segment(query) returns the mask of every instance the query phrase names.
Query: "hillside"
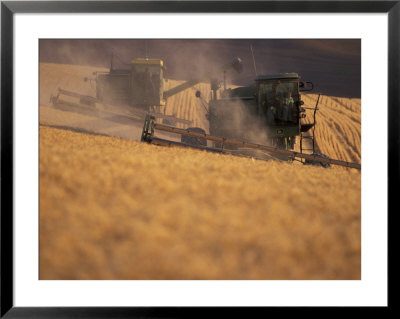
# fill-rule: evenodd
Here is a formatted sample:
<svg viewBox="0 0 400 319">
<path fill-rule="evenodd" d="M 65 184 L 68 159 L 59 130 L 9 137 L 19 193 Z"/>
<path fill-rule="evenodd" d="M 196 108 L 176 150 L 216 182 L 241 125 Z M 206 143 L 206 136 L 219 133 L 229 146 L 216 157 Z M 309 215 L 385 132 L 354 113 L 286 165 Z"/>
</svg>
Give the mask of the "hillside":
<svg viewBox="0 0 400 319">
<path fill-rule="evenodd" d="M 40 68 L 40 181 L 40 252 L 40 279 L 361 279 L 361 172 L 336 166 L 329 169 L 275 161 L 264 161 L 210 153 L 191 149 L 159 147 L 138 142 L 142 126 L 132 121 L 120 121 L 107 117 L 102 118 L 51 108 L 48 103 L 50 94 L 55 93 L 58 87 L 87 94 L 94 94 L 89 82 L 83 82 L 82 78 L 91 74 L 95 68 L 41 63 Z M 317 118 L 316 140 L 319 151 L 334 158 L 361 162 L 361 100 L 321 96 Z M 193 121 L 195 125 L 207 129 L 203 108 L 193 94 L 197 88 L 207 98 L 208 84 L 200 84 L 195 88 L 184 91 L 169 100 L 163 112 Z M 302 95 L 307 106 L 314 106 L 317 95 Z M 166 85 L 174 86 L 178 83 L 171 80 Z"/>
</svg>

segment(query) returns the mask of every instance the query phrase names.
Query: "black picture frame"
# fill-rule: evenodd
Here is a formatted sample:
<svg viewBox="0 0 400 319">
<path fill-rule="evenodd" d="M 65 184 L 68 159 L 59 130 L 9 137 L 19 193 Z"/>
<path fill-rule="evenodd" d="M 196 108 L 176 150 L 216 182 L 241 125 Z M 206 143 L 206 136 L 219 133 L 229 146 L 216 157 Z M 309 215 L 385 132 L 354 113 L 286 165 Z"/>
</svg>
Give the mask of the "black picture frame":
<svg viewBox="0 0 400 319">
<path fill-rule="evenodd" d="M 157 307 L 153 308 L 139 307 L 86 307 L 37 307 L 31 308 L 15 307 L 13 301 L 13 141 L 13 21 L 15 13 L 87 13 L 158 12 L 162 13 L 223 12 L 254 13 L 258 12 L 281 13 L 388 13 L 388 19 L 388 137 L 388 200 L 389 208 L 387 213 L 389 220 L 388 225 L 392 225 L 389 212 L 396 213 L 398 204 L 396 200 L 399 183 L 399 162 L 400 126 L 398 125 L 400 100 L 400 0 L 394 1 L 1 1 L 1 308 L 0 317 L 9 318 L 151 318 L 204 317 L 210 315 L 220 316 L 243 315 L 251 318 L 256 314 L 282 314 L 282 309 L 275 307 L 233 308 L 211 308 Z M 310 308 L 291 308 L 284 310 L 298 311 L 297 315 L 304 315 Z M 393 304 L 389 289 L 388 307 L 381 307 L 380 311 L 390 311 Z M 388 253 L 392 247 L 390 237 L 393 233 L 388 228 Z M 314 308 L 313 311 L 327 311 L 323 308 Z M 336 313 L 339 308 L 332 308 L 329 312 Z"/>
</svg>

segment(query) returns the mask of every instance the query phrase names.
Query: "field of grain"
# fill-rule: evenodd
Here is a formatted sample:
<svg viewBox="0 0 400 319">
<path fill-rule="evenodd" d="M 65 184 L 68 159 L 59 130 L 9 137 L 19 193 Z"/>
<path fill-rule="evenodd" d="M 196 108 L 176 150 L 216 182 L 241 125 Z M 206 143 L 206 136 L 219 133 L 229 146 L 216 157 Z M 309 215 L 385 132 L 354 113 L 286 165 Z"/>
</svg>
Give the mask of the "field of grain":
<svg viewBox="0 0 400 319">
<path fill-rule="evenodd" d="M 40 195 L 40 239 L 39 244 L 40 279 L 361 279 L 361 172 L 336 166 L 329 169 L 274 161 L 267 162 L 188 149 L 159 147 L 138 142 L 131 132 L 131 123 L 117 123 L 84 115 L 51 109 L 47 105 L 48 95 L 56 90 L 58 86 L 71 90 L 81 89 L 80 78 L 90 75 L 94 68 L 41 63 L 40 68 Z M 322 96 L 317 117 L 318 127 L 316 131 L 317 146 L 320 152 L 335 158 L 361 162 L 360 122 L 361 102 L 357 100 Z M 168 101 L 164 112 L 194 121 L 195 125 L 207 129 L 202 107 L 194 96 L 195 90 L 200 89 L 206 97 L 207 85 L 202 83 L 195 89 L 188 89 Z M 303 95 L 303 100 L 311 106 L 316 101 L 316 95 Z M 168 85 L 175 86 L 174 81 L 170 80 Z"/>
</svg>

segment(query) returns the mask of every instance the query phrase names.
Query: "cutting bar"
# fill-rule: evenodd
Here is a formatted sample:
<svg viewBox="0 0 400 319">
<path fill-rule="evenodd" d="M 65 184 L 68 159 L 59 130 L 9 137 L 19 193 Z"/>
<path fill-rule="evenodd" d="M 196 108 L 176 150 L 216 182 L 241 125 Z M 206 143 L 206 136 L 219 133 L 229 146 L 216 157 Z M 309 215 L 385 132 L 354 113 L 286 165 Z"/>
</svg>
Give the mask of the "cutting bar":
<svg viewBox="0 0 400 319">
<path fill-rule="evenodd" d="M 179 128 L 157 123 L 153 121 L 148 123 L 146 132 L 146 122 L 142 136 L 142 141 L 146 141 L 150 143 L 154 135 L 154 131 L 156 130 L 199 138 L 221 143 L 222 146 L 227 144 L 245 148 L 249 148 L 288 156 L 292 158 L 300 158 L 314 162 L 318 162 L 341 166 L 345 167 L 358 169 L 361 170 L 361 164 L 323 157 L 313 154 L 305 154 L 294 151 L 286 150 L 271 146 L 264 145 L 243 141 L 225 138 L 202 133 L 194 132 Z"/>
</svg>

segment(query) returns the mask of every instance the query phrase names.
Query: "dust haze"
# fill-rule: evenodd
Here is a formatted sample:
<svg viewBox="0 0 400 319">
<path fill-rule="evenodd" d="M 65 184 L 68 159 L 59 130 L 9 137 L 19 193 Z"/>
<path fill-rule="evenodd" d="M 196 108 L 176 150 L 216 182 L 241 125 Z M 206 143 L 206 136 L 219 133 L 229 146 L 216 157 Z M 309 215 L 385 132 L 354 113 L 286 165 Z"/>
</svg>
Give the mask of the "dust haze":
<svg viewBox="0 0 400 319">
<path fill-rule="evenodd" d="M 245 39 L 236 40 L 218 39 L 197 40 L 157 39 L 115 40 L 60 40 L 40 40 L 40 62 L 46 62 L 92 66 L 107 68 L 110 66 L 111 54 L 115 54 L 114 64 L 116 68 L 127 68 L 130 61 L 134 58 L 154 58 L 161 59 L 165 62 L 166 68 L 165 77 L 177 80 L 186 80 L 200 77 L 215 70 L 220 66 L 230 61 L 237 56 L 242 58 L 244 66 L 243 74 L 230 74 L 234 85 L 249 85 L 254 81 L 255 73 L 249 45 L 253 45 L 257 74 L 286 73 L 296 72 L 300 74 L 303 80 L 314 82 L 316 91 L 323 94 L 341 97 L 359 98 L 361 94 L 361 39 L 309 39 L 303 40 L 293 39 L 277 40 Z"/>
</svg>

